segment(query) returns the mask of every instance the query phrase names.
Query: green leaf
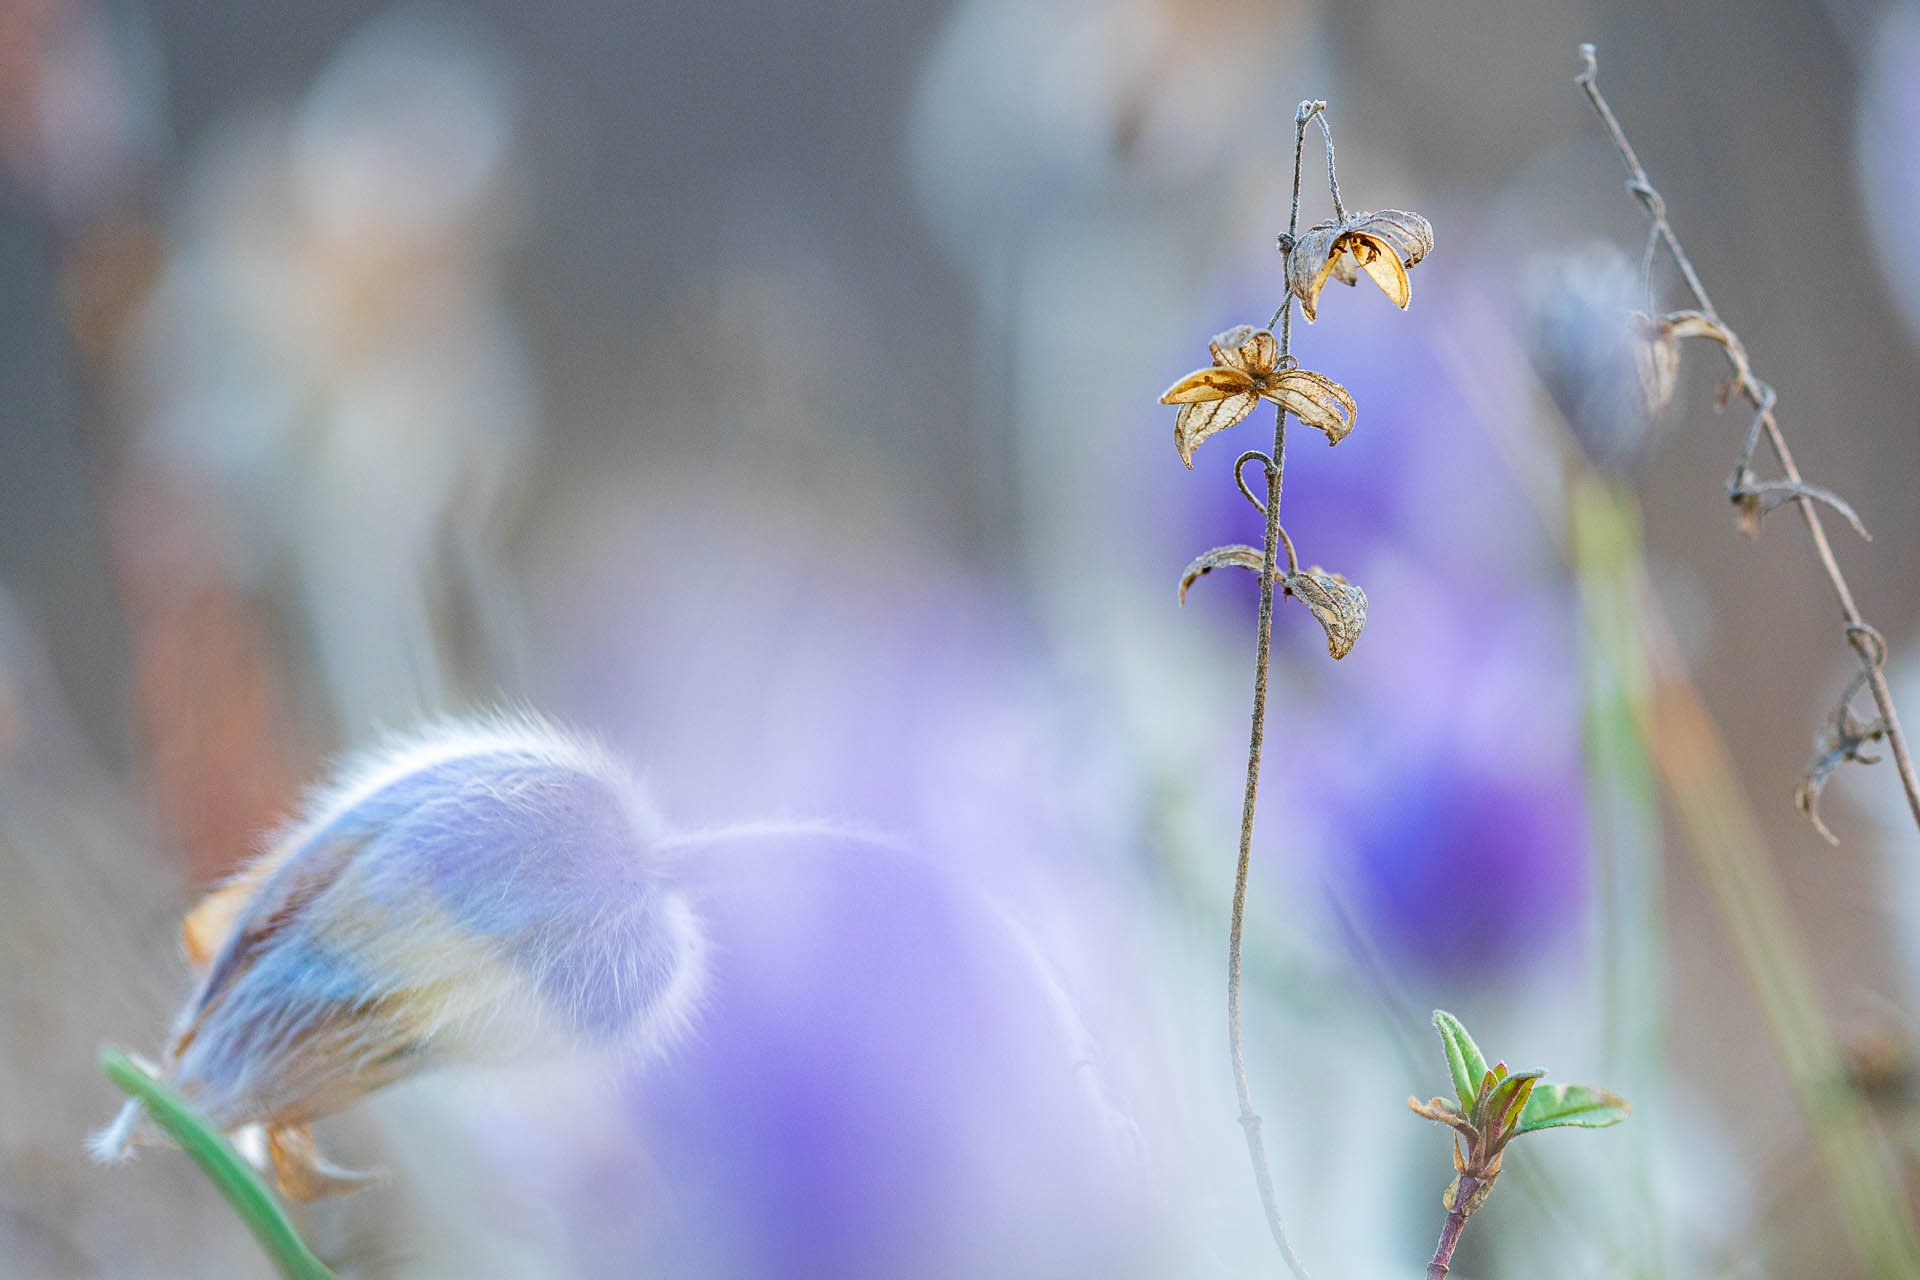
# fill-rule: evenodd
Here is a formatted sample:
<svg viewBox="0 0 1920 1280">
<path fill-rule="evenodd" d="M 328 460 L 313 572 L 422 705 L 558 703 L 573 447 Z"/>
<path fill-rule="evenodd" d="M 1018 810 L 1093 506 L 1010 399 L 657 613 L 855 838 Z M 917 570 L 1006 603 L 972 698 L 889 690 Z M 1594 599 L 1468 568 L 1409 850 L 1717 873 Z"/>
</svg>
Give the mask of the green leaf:
<svg viewBox="0 0 1920 1280">
<path fill-rule="evenodd" d="M 1450 1071 L 1463 1113 L 1472 1114 L 1481 1083 L 1488 1070 L 1484 1056 L 1459 1020 L 1445 1011 L 1436 1010 L 1433 1015 L 1433 1022 L 1442 1039 Z"/>
<path fill-rule="evenodd" d="M 1536 1083 L 1545 1072 L 1539 1071 L 1526 1071 L 1509 1074 L 1501 1080 L 1486 1099 L 1483 1123 L 1506 1132 L 1512 1131 Z"/>
<path fill-rule="evenodd" d="M 1627 1118 L 1630 1108 L 1625 1100 L 1607 1091 L 1580 1085 L 1558 1084 L 1540 1084 L 1535 1087 L 1522 1112 L 1516 1134 L 1556 1127 L 1604 1128 L 1616 1124 Z"/>
<path fill-rule="evenodd" d="M 209 1127 L 177 1093 L 149 1076 L 121 1052 L 108 1049 L 101 1053 L 100 1065 L 107 1078 L 122 1091 L 139 1100 L 148 1114 L 195 1162 L 248 1227 L 286 1280 L 339 1280 L 306 1246 L 286 1217 L 279 1204 L 254 1170 L 241 1159 L 224 1137 Z"/>
</svg>

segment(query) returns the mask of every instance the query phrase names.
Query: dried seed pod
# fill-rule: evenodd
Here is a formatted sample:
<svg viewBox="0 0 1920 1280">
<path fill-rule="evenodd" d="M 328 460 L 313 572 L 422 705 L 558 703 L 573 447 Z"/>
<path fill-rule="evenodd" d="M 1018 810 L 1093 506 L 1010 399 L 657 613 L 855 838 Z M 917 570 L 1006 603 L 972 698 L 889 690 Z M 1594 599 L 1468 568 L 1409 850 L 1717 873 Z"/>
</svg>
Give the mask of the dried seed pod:
<svg viewBox="0 0 1920 1280">
<path fill-rule="evenodd" d="M 1411 300 L 1407 270 L 1418 264 L 1434 247 L 1433 227 L 1423 216 L 1404 210 L 1353 213 L 1343 221 L 1333 220 L 1316 224 L 1297 236 L 1287 258 L 1288 289 L 1300 300 L 1303 313 L 1310 322 L 1316 318 L 1317 297 L 1330 277 L 1348 285 L 1356 284 L 1361 270 L 1374 280 L 1394 303 L 1404 310 Z"/>
<path fill-rule="evenodd" d="M 208 972 L 175 1021 L 160 1073 L 220 1130 L 262 1125 L 283 1192 L 302 1199 L 349 1190 L 368 1179 L 330 1166 L 314 1147 L 308 1125 L 389 1083 L 441 1065 L 522 1058 L 569 1047 L 646 1048 L 674 1034 L 689 1019 L 701 971 L 701 930 L 661 851 L 665 834 L 627 772 L 603 751 L 531 719 L 480 724 L 450 723 L 369 756 L 307 802 L 303 818 L 189 916 L 182 929 L 187 953 Z M 93 1142 L 95 1157 L 113 1160 L 150 1135 L 132 1103 Z"/>
<path fill-rule="evenodd" d="M 1344 387 L 1321 374 L 1295 367 L 1290 359 L 1279 356 L 1278 344 L 1271 332 L 1243 324 L 1216 336 L 1209 345 L 1215 364 L 1185 376 L 1164 392 L 1159 402 L 1182 406 L 1176 419 L 1175 442 L 1182 461 L 1191 469 L 1193 452 L 1203 440 L 1244 420 L 1261 397 L 1270 400 L 1296 415 L 1304 423 L 1326 433 L 1330 444 L 1336 444 L 1352 430 L 1358 405 Z"/>
</svg>

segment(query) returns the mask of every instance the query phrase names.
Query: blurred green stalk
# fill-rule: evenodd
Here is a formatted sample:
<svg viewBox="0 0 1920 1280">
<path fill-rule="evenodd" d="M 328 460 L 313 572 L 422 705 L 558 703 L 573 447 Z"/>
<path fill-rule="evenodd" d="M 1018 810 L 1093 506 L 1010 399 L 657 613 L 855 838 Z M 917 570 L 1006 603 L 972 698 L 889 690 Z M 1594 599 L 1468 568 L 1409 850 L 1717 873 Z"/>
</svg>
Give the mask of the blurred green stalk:
<svg viewBox="0 0 1920 1280">
<path fill-rule="evenodd" d="M 1577 483 L 1568 503 L 1568 555 L 1583 605 L 1580 646 L 1584 744 L 1591 839 L 1593 930 L 1602 1016 L 1603 1079 L 1633 1100 L 1643 1117 L 1656 1118 L 1664 1112 L 1664 846 L 1657 783 L 1633 710 L 1647 701 L 1650 676 L 1638 636 L 1643 556 L 1638 513 L 1631 498 L 1594 476 Z M 1652 1168 L 1655 1127 L 1642 1123 L 1621 1133 L 1631 1171 L 1623 1198 L 1640 1225 L 1625 1241 L 1636 1276 L 1657 1280 L 1667 1272 Z"/>
<path fill-rule="evenodd" d="M 249 1229 L 287 1280 L 337 1280 L 336 1276 L 308 1248 L 292 1226 L 275 1198 L 251 1167 L 244 1162 L 222 1135 L 208 1127 L 180 1096 L 145 1072 L 121 1051 L 104 1049 L 99 1062 L 106 1077 L 125 1093 L 139 1100 L 148 1114 L 202 1170 Z"/>
<path fill-rule="evenodd" d="M 1891 1280 L 1920 1277 L 1920 1253 L 1899 1180 L 1881 1147 L 1865 1103 L 1846 1081 L 1840 1050 L 1822 1014 L 1803 939 L 1791 916 L 1756 817 L 1736 775 L 1724 744 L 1692 685 L 1647 580 L 1636 507 L 1581 463 L 1571 463 L 1568 478 L 1568 514 L 1574 536 L 1569 551 L 1585 592 L 1591 575 L 1608 612 L 1587 628 L 1591 644 L 1612 668 L 1614 686 L 1686 833 L 1687 843 L 1752 987 L 1825 1171 L 1825 1180 L 1857 1255 L 1873 1276 Z"/>
</svg>

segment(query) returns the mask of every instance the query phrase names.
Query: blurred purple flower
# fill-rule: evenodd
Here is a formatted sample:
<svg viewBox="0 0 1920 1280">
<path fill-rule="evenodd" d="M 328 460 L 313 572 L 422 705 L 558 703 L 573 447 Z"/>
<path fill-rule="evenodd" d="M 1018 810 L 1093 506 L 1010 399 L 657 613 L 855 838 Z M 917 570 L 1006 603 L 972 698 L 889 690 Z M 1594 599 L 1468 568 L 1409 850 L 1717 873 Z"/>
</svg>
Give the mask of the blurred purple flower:
<svg viewBox="0 0 1920 1280">
<path fill-rule="evenodd" d="M 1129 1003 L 1135 958 L 1102 928 L 1130 870 L 1132 808 L 1103 737 L 1068 705 L 1019 607 L 978 580 L 928 577 L 903 558 L 859 553 L 817 526 L 758 527 L 732 519 L 709 496 L 700 510 L 652 507 L 598 541 L 607 552 L 558 605 L 583 645 L 573 656 L 575 698 L 654 768 L 650 781 L 698 824 L 797 814 L 885 833 L 880 840 L 784 821 L 675 842 L 713 945 L 708 995 L 692 1042 L 626 1086 L 632 1154 L 562 1175 L 583 1267 L 590 1275 L 648 1268 L 692 1276 L 1058 1276 L 1158 1272 L 1149 1243 L 1165 1221 L 1148 1213 L 1133 1120 L 1112 1094 L 1089 1022 L 1118 1023 L 1123 1056 L 1147 1040 Z"/>
<path fill-rule="evenodd" d="M 1299 845 L 1304 833 L 1279 827 L 1283 811 L 1311 826 L 1331 886 L 1390 955 L 1410 969 L 1484 978 L 1564 930 L 1581 902 L 1585 831 L 1571 619 L 1545 539 L 1462 389 L 1464 376 L 1498 387 L 1516 385 L 1526 372 L 1490 357 L 1467 372 L 1450 367 L 1441 333 L 1454 319 L 1436 305 L 1399 315 L 1368 308 L 1329 308 L 1312 331 L 1294 333 L 1328 374 L 1345 382 L 1360 405 L 1354 430 L 1336 450 L 1289 447 L 1282 516 L 1303 561 L 1344 573 L 1369 593 L 1368 629 L 1338 668 L 1327 663 L 1320 630 L 1301 611 L 1283 603 L 1275 617 L 1276 667 L 1260 840 Z M 1144 428 L 1140 512 L 1161 512 L 1169 596 L 1181 563 L 1205 547 L 1233 541 L 1260 543 L 1260 515 L 1233 486 L 1230 457 L 1197 458 L 1195 475 L 1177 466 L 1162 422 Z M 1223 628 L 1253 633 L 1257 593 L 1253 574 L 1212 574 L 1189 593 L 1189 611 Z M 1219 308 L 1220 321 L 1263 311 L 1257 299 Z M 1174 352 L 1167 367 L 1177 372 L 1188 355 Z M 1388 361 L 1356 356 L 1391 350 Z"/>
<path fill-rule="evenodd" d="M 1146 1190 L 1132 1125 L 1106 1095 L 1095 1051 L 1056 978 L 1021 931 L 977 893 L 923 861 L 861 837 L 773 828 L 690 838 L 678 854 L 704 876 L 699 900 L 714 937 L 715 970 L 700 1028 L 685 1048 L 628 1083 L 626 1118 L 638 1143 L 628 1169 L 595 1169 L 567 1194 L 585 1224 L 577 1240 L 586 1273 L 805 1278 L 1138 1275 L 1157 1273 Z"/>
</svg>

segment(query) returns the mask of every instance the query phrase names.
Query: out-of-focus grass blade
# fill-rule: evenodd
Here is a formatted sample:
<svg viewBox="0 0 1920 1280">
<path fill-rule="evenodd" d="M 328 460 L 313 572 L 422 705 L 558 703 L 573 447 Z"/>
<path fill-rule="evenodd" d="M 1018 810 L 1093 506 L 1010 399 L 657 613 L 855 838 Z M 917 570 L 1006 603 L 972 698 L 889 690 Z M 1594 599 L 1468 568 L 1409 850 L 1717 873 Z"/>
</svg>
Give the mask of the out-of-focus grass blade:
<svg viewBox="0 0 1920 1280">
<path fill-rule="evenodd" d="M 337 1280 L 336 1276 L 309 1249 L 291 1225 L 273 1194 L 219 1133 L 209 1128 L 180 1096 L 147 1074 L 122 1052 L 104 1049 L 99 1062 L 104 1073 L 115 1086 L 140 1101 L 149 1115 L 201 1169 L 252 1232 L 283 1275 L 291 1280 Z"/>
</svg>

